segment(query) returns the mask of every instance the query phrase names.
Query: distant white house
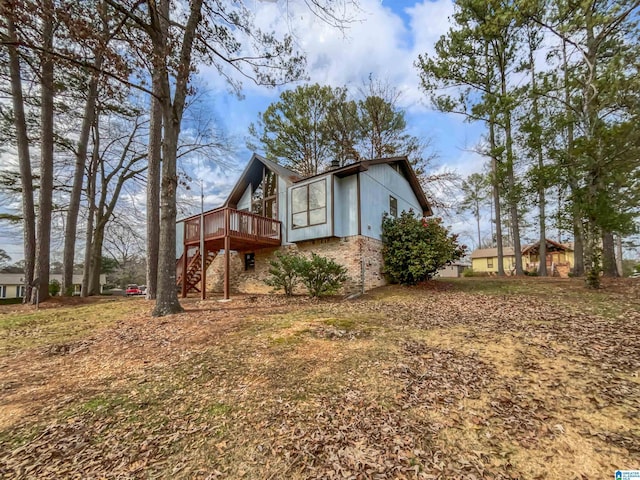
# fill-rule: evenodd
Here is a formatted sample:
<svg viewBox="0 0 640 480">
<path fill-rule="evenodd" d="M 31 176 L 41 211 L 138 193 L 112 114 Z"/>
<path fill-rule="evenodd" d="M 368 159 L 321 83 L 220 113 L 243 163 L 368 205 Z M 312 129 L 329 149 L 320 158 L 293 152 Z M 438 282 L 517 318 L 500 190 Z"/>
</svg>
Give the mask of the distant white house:
<svg viewBox="0 0 640 480">
<path fill-rule="evenodd" d="M 23 273 L 0 273 L 0 299 L 16 298 L 20 298 L 24 297 L 25 290 Z M 73 274 L 73 295 L 80 295 L 83 275 L 79 274 Z M 62 274 L 50 274 L 50 281 L 55 280 L 62 284 Z M 104 285 L 106 284 L 106 274 L 100 274 L 100 292 L 102 293 Z"/>
<path fill-rule="evenodd" d="M 356 162 L 343 166 L 335 166 L 317 175 L 303 177 L 258 155 L 254 154 L 222 207 L 181 220 L 177 226 L 177 282 L 185 296 L 190 291 L 223 290 L 226 298 L 231 287 L 237 292 L 256 293 L 271 290 L 263 282 L 269 275 L 269 261 L 276 250 L 295 250 L 306 256 L 314 253 L 332 259 L 346 268 L 348 279 L 344 291 L 362 291 L 386 284 L 382 269 L 382 221 L 385 214 L 396 217 L 404 210 L 423 216 L 431 216 L 431 208 L 407 157 L 380 158 Z M 238 252 L 233 255 L 217 255 L 221 252 Z M 204 243 L 204 256 L 200 251 L 200 243 Z M 201 222 L 205 228 L 201 236 Z"/>
</svg>

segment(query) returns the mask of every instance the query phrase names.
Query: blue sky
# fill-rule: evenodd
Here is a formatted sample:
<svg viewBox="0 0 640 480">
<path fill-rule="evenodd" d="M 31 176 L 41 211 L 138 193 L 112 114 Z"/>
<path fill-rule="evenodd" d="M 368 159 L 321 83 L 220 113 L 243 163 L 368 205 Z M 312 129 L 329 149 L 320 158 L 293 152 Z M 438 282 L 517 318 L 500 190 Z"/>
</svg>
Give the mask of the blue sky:
<svg viewBox="0 0 640 480">
<path fill-rule="evenodd" d="M 354 18 L 344 31 L 333 28 L 310 14 L 302 1 L 246 0 L 246 4 L 254 10 L 256 22 L 263 29 L 292 34 L 299 49 L 306 52 L 309 82 L 337 87 L 346 86 L 355 91 L 371 75 L 396 87 L 401 93 L 399 104 L 405 110 L 409 132 L 419 138 L 430 138 L 439 156 L 437 163 L 443 168 L 454 170 L 463 175 L 482 170 L 484 159 L 469 151 L 478 143 L 483 126 L 466 124 L 461 117 L 433 111 L 419 85 L 418 73 L 414 65 L 419 54 L 433 52 L 435 41 L 449 29 L 449 17 L 453 12 L 453 0 L 417 1 L 413 0 L 359 0 L 359 9 L 346 12 Z M 204 92 L 201 108 L 208 112 L 221 130 L 227 134 L 235 152 L 220 159 L 197 159 L 185 167 L 191 171 L 194 178 L 189 193 L 191 207 L 185 207 L 179 215 L 193 212 L 199 205 L 200 181 L 204 183 L 206 210 L 222 204 L 251 155 L 245 146 L 248 127 L 285 88 L 294 88 L 295 84 L 275 89 L 260 87 L 247 80 L 243 84 L 243 100 L 231 93 L 228 85 L 214 68 L 201 65 L 196 83 Z M 19 229 L 9 229 L 4 225 L 0 237 L 0 247 L 8 251 L 14 261 L 21 258 L 23 248 Z M 449 222 L 468 244 L 474 236 L 473 224 L 461 218 L 450 218 Z M 136 204 L 144 205 L 143 191 L 137 195 Z"/>
<path fill-rule="evenodd" d="M 309 82 L 334 86 L 348 86 L 354 91 L 365 83 L 370 74 L 380 80 L 387 81 L 401 92 L 399 104 L 405 110 L 409 132 L 419 138 L 430 138 L 439 158 L 437 162 L 441 168 L 454 170 L 463 175 L 482 170 L 484 160 L 471 151 L 478 141 L 484 127 L 465 123 L 462 117 L 433 111 L 428 100 L 419 88 L 418 72 L 414 65 L 419 53 L 433 53 L 435 41 L 449 29 L 449 17 L 453 12 L 453 2 L 449 0 L 422 1 L 408 0 L 359 0 L 359 9 L 351 12 L 354 19 L 343 32 L 331 27 L 309 14 L 302 5 L 298 11 L 289 4 L 289 19 L 283 14 L 282 3 L 253 0 L 257 23 L 262 27 L 293 34 L 299 47 L 306 52 Z M 294 88 L 295 84 L 276 89 L 261 88 L 248 81 L 244 81 L 243 100 L 229 93 L 228 87 L 213 68 L 203 66 L 199 72 L 200 82 L 206 86 L 212 111 L 237 148 L 236 154 L 226 160 L 237 169 L 221 169 L 210 163 L 203 168 L 196 168 L 196 177 L 204 179 L 206 192 L 205 208 L 213 208 L 222 203 L 250 155 L 245 146 L 248 127 L 268 105 L 276 100 L 283 89 Z M 466 229 L 465 223 L 451 219 L 455 229 L 459 231 Z"/>
</svg>

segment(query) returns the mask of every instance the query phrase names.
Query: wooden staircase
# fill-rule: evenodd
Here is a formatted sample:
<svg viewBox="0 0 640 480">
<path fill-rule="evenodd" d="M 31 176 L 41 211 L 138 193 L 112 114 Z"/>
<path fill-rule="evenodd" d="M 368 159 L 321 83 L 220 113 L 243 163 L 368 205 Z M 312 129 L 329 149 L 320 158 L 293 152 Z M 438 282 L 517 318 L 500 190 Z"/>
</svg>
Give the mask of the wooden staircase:
<svg viewBox="0 0 640 480">
<path fill-rule="evenodd" d="M 189 257 L 186 272 L 186 274 L 183 274 L 182 269 L 184 253 L 178 260 L 176 264 L 178 273 L 176 282 L 177 286 L 182 286 L 183 278 L 186 282 L 186 294 L 193 291 L 200 292 L 200 290 L 197 286 L 200 282 L 202 278 L 201 261 L 200 249 L 197 249 L 194 255 Z M 217 252 L 212 251 L 208 251 L 205 260 L 205 269 L 207 269 L 216 257 Z"/>
</svg>

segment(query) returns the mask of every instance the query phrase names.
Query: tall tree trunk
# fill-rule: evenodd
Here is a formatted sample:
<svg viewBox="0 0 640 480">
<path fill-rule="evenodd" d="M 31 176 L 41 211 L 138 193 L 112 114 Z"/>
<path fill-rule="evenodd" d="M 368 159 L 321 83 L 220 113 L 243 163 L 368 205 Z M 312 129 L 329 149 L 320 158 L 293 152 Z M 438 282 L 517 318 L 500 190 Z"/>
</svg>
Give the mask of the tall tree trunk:
<svg viewBox="0 0 640 480">
<path fill-rule="evenodd" d="M 65 225 L 63 260 L 63 275 L 62 290 L 64 294 L 68 295 L 72 294 L 73 283 L 72 279 L 74 266 L 77 223 L 84 178 L 86 161 L 91 130 L 94 123 L 98 90 L 99 72 L 102 67 L 102 51 L 97 51 L 93 64 L 93 72 L 89 81 L 82 124 L 77 145 L 76 160 L 73 183 Z"/>
<path fill-rule="evenodd" d="M 91 262 L 90 260 L 91 269 L 89 279 L 89 295 L 100 295 L 100 277 L 102 269 L 102 254 L 105 230 L 108 218 L 106 219 L 100 216 L 100 212 L 98 212 L 98 216 L 96 219 L 96 224 L 92 241 Z"/>
<path fill-rule="evenodd" d="M 539 210 L 539 247 L 538 254 L 539 260 L 538 275 L 543 276 L 548 276 L 546 261 L 546 208 L 544 166 L 540 122 L 539 99 L 537 89 L 537 84 L 534 52 L 536 40 L 534 31 L 530 29 L 528 32 L 529 50 L 529 59 L 531 78 L 532 100 L 532 111 L 536 127 L 535 149 L 536 153 L 538 170 L 537 187 Z"/>
<path fill-rule="evenodd" d="M 157 290 L 160 217 L 160 184 L 161 162 L 162 132 L 162 106 L 158 98 L 161 94 L 160 80 L 154 71 L 153 88 L 154 96 L 151 100 L 151 117 L 149 139 L 147 183 L 147 256 L 146 281 L 147 283 L 146 298 L 152 300 L 156 298 Z"/>
<path fill-rule="evenodd" d="M 25 268 L 24 275 L 25 294 L 24 301 L 28 302 L 31 297 L 31 287 L 34 277 L 35 246 L 36 242 L 35 227 L 35 216 L 33 192 L 33 181 L 25 114 L 19 53 L 17 48 L 18 42 L 15 28 L 13 6 L 8 2 L 2 2 L 2 14 L 6 18 L 8 39 L 7 46 L 9 57 L 9 64 L 14 115 L 14 123 L 16 131 L 18 157 L 22 194 L 22 207 Z"/>
<path fill-rule="evenodd" d="M 37 224 L 36 264 L 35 275 L 39 280 L 39 300 L 46 300 L 49 296 L 48 288 L 49 282 L 52 204 L 53 180 L 54 130 L 53 126 L 54 106 L 54 64 L 52 55 L 54 31 L 54 6 L 52 0 L 44 0 L 42 4 L 43 15 L 42 28 L 43 52 L 41 58 L 41 143 L 39 209 Z"/>
<path fill-rule="evenodd" d="M 506 160 L 506 171 L 509 191 L 507 196 L 508 200 L 512 237 L 512 241 L 515 259 L 515 271 L 516 275 L 523 275 L 522 254 L 520 239 L 519 226 L 518 199 L 516 193 L 516 185 L 514 171 L 514 164 L 513 143 L 511 119 L 511 111 L 507 108 L 504 113 Z M 501 86 L 502 99 L 506 99 L 508 95 L 507 89 L 506 66 L 504 62 L 500 62 Z"/>
<path fill-rule="evenodd" d="M 153 316 L 161 316 L 184 311 L 178 300 L 176 284 L 176 226 L 177 150 L 182 118 L 188 89 L 188 83 L 191 65 L 192 49 L 197 28 L 201 20 L 202 0 L 191 0 L 188 20 L 185 26 L 179 61 L 180 66 L 175 81 L 173 105 L 171 101 L 171 89 L 165 62 L 162 71 L 162 96 L 164 133 L 161 188 L 161 210 L 159 256 L 158 269 L 160 273 L 158 280 L 158 289 Z M 163 36 L 161 45 L 156 46 L 162 49 L 166 48 L 167 38 Z"/>
<path fill-rule="evenodd" d="M 603 255 L 602 257 L 603 273 L 605 277 L 616 278 L 618 275 L 616 264 L 614 234 L 611 232 L 603 232 L 602 237 Z"/>
<path fill-rule="evenodd" d="M 574 239 L 574 258 L 573 275 L 577 277 L 584 277 L 584 239 L 582 217 L 582 212 L 577 197 L 579 194 L 579 188 L 576 176 L 576 167 L 573 153 L 574 135 L 574 126 L 573 113 L 570 107 L 571 103 L 571 95 L 569 83 L 569 79 L 568 62 L 566 48 L 566 41 L 563 40 L 563 65 L 564 99 L 566 108 L 567 120 L 567 134 L 566 161 L 565 168 L 568 180 L 571 196 L 572 231 Z"/>
<path fill-rule="evenodd" d="M 476 202 L 476 218 L 477 226 L 478 244 L 478 248 L 482 247 L 481 246 L 481 235 L 480 222 L 479 205 L 477 201 Z"/>
<path fill-rule="evenodd" d="M 601 171 L 599 158 L 588 153 L 584 156 L 587 166 L 587 177 L 586 198 L 582 208 L 587 210 L 586 218 L 587 222 L 585 233 L 586 246 L 585 251 L 587 274 L 587 286 L 594 288 L 600 288 L 601 258 L 601 248 L 599 242 L 603 233 L 598 222 L 598 212 L 595 210 L 599 193 L 601 189 Z M 598 121 L 595 102 L 598 90 L 595 84 L 598 55 L 598 48 L 595 36 L 593 12 L 590 6 L 585 7 L 585 26 L 587 51 L 585 55 L 585 62 L 587 71 L 582 90 L 582 119 L 587 140 L 598 141 L 595 134 Z"/>
<path fill-rule="evenodd" d="M 499 188 L 500 180 L 500 174 L 498 170 L 498 160 L 496 156 L 495 122 L 490 118 L 489 127 L 490 133 L 491 163 L 492 167 L 493 199 L 496 223 L 495 222 L 496 240 L 498 264 L 498 276 L 505 276 L 504 265 L 504 258 L 502 234 L 500 196 Z"/>
<path fill-rule="evenodd" d="M 99 158 L 100 145 L 99 126 L 99 118 L 96 113 L 94 129 L 94 137 L 92 158 L 88 174 L 87 197 L 88 207 L 85 249 L 82 283 L 81 294 L 84 297 L 88 296 L 90 292 L 91 262 L 94 245 L 93 241 L 94 231 L 94 223 L 96 212 L 96 186 Z"/>
</svg>

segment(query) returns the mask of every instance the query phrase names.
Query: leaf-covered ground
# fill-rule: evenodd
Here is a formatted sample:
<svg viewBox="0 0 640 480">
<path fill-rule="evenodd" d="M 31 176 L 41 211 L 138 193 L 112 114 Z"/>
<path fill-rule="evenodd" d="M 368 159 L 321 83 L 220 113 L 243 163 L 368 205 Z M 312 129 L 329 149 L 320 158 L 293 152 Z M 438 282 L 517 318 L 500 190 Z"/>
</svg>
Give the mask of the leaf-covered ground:
<svg viewBox="0 0 640 480">
<path fill-rule="evenodd" d="M 63 302 L 46 304 L 38 311 L 26 306 L 0 306 L 0 476 L 4 478 L 107 478 L 404 479 L 611 479 L 615 470 L 640 468 L 640 282 L 626 279 L 607 283 L 602 291 L 588 292 L 578 280 L 510 279 L 465 279 L 433 282 L 414 288 L 386 287 L 354 300 L 333 299 L 316 301 L 278 296 L 238 296 L 231 302 L 186 300 L 186 313 L 168 318 L 150 318 L 151 304 L 141 299 L 104 299 L 68 305 Z"/>
</svg>

